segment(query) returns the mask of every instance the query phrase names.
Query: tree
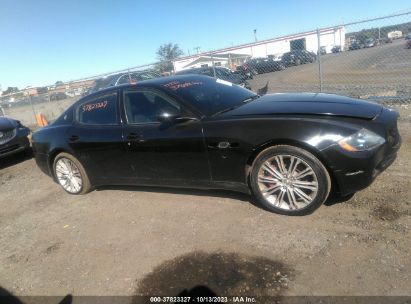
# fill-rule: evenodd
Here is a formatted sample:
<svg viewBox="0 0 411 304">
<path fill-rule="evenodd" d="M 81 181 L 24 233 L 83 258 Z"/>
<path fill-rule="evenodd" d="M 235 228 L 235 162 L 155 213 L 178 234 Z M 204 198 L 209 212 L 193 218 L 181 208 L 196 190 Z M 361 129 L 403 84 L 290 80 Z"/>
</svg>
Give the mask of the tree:
<svg viewBox="0 0 411 304">
<path fill-rule="evenodd" d="M 8 87 L 7 90 L 3 91 L 3 95 L 6 95 L 18 92 L 18 88 L 16 87 Z"/>
<path fill-rule="evenodd" d="M 169 72 L 173 71 L 173 65 L 172 61 L 177 58 L 183 55 L 184 54 L 183 52 L 177 44 L 170 43 L 166 43 L 166 44 L 161 45 L 156 53 L 158 58 L 160 62 L 158 63 L 157 67 L 160 71 L 161 72 Z"/>
<path fill-rule="evenodd" d="M 61 81 L 56 81 L 55 86 L 61 86 L 65 84 Z"/>
</svg>

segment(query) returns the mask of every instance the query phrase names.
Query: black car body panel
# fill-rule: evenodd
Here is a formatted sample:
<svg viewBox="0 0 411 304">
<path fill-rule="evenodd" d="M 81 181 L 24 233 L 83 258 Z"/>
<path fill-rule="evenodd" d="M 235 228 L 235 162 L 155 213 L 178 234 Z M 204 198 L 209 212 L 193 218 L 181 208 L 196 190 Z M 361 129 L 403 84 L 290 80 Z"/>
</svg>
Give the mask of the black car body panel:
<svg viewBox="0 0 411 304">
<path fill-rule="evenodd" d="M 42 170 L 52 176 L 52 161 L 58 152 L 72 153 L 83 165 L 89 174 L 93 185 L 129 184 L 205 188 L 218 188 L 248 192 L 248 173 L 257 154 L 269 146 L 280 144 L 294 145 L 308 150 L 321 160 L 335 182 L 335 188 L 342 194 L 349 194 L 365 187 L 394 160 L 401 143 L 397 127 L 398 113 L 377 104 L 335 95 L 319 94 L 276 94 L 260 97 L 249 91 L 228 83 L 221 85 L 242 100 L 226 109 L 215 109 L 209 112 L 203 110 L 202 106 L 211 106 L 212 100 L 200 105 L 196 98 L 204 95 L 188 94 L 184 91 L 204 85 L 215 85 L 219 80 L 204 76 L 184 75 L 140 82 L 136 85 L 126 85 L 104 90 L 101 94 L 118 91 L 116 123 L 108 126 L 97 126 L 83 125 L 77 122 L 75 109 L 88 100 L 94 98 L 94 94 L 79 101 L 71 107 L 53 124 L 33 134 L 33 145 L 37 163 Z M 124 92 L 137 92 L 141 90 L 160 92 L 167 95 L 180 105 L 182 111 L 175 119 L 154 121 L 147 123 L 130 123 L 125 112 Z M 337 144 L 338 140 L 365 128 L 385 138 L 385 143 L 377 148 L 363 152 L 347 152 Z M 222 92 L 217 98 L 225 96 Z"/>
<path fill-rule="evenodd" d="M 289 94 L 278 93 L 263 96 L 259 98 L 259 102 L 249 103 L 230 112 L 230 115 L 238 116 L 251 115 L 277 115 L 281 114 L 288 115 L 319 115 L 338 116 L 371 119 L 381 112 L 382 106 L 374 103 L 337 95 L 309 93 Z"/>
<path fill-rule="evenodd" d="M 21 125 L 19 121 L 9 118 L 4 117 L 0 117 L 0 158 L 1 158 L 20 152 L 27 150 L 30 146 L 28 135 L 30 134 L 30 130 L 22 125 Z"/>
</svg>

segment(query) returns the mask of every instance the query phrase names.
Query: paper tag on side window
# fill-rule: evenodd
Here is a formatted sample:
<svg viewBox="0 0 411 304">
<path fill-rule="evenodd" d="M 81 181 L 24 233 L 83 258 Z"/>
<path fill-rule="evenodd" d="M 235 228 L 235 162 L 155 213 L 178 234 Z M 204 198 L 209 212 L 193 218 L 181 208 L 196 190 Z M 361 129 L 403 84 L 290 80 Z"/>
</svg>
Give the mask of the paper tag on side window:
<svg viewBox="0 0 411 304">
<path fill-rule="evenodd" d="M 220 79 L 217 78 L 216 82 L 222 84 L 229 86 L 232 86 L 233 84 L 231 82 Z"/>
</svg>

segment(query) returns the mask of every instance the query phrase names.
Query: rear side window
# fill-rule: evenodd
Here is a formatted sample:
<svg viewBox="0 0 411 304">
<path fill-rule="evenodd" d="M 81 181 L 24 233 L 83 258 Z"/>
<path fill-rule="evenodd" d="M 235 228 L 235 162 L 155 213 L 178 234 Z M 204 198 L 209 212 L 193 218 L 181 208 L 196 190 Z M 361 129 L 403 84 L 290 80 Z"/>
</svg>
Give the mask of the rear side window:
<svg viewBox="0 0 411 304">
<path fill-rule="evenodd" d="M 111 92 L 111 93 L 100 96 L 84 102 L 80 104 L 77 108 L 77 118 L 79 122 L 85 124 L 102 125 L 106 125 L 117 124 L 117 92 Z"/>
</svg>

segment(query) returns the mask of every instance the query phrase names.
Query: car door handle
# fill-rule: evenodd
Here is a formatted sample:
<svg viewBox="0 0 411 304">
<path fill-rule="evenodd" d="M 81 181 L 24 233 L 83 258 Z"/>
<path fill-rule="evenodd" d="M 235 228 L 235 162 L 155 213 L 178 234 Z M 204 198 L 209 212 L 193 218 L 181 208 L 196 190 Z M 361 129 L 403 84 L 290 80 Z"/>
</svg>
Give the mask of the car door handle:
<svg viewBox="0 0 411 304">
<path fill-rule="evenodd" d="M 141 134 L 133 133 L 129 133 L 126 138 L 129 140 L 135 140 L 141 138 L 142 136 Z"/>
<path fill-rule="evenodd" d="M 127 140 L 131 141 L 135 141 L 139 143 L 144 143 L 145 141 L 142 134 L 131 133 L 129 134 L 128 134 L 126 138 L 127 138 Z"/>
<path fill-rule="evenodd" d="M 72 135 L 68 138 L 69 142 L 74 142 L 78 140 L 79 140 L 79 136 L 75 135 Z"/>
</svg>

